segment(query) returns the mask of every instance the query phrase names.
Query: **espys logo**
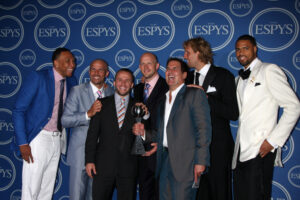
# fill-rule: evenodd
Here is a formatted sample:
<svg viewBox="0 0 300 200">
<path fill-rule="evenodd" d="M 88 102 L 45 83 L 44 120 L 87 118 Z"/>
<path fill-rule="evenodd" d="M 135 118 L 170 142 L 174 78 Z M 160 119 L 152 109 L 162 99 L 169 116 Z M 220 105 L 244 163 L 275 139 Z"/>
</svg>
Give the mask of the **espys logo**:
<svg viewBox="0 0 300 200">
<path fill-rule="evenodd" d="M 221 0 L 200 0 L 201 2 L 208 3 L 215 3 Z"/>
<path fill-rule="evenodd" d="M 231 51 L 228 55 L 227 60 L 228 65 L 233 69 L 236 70 L 241 70 L 239 69 L 243 68 L 239 63 L 239 62 L 236 57 L 235 52 L 235 50 Z"/>
<path fill-rule="evenodd" d="M 41 65 L 35 70 L 38 71 L 39 71 L 45 68 L 53 67 L 53 64 L 51 63 L 45 63 Z"/>
<path fill-rule="evenodd" d="M 290 195 L 288 191 L 287 191 L 285 187 L 282 186 L 282 185 L 275 181 L 272 181 L 272 186 L 273 184 L 272 191 L 272 195 L 271 200 L 292 200 Z"/>
<path fill-rule="evenodd" d="M 62 184 L 62 174 L 60 168 L 58 170 L 57 176 L 55 181 L 54 192 L 55 193 L 59 190 Z"/>
<path fill-rule="evenodd" d="M 137 69 L 134 73 L 135 80 L 135 84 L 139 84 L 141 80 L 142 74 L 139 68 L 137 68 Z M 158 72 L 163 78 L 165 75 L 165 71 L 166 71 L 165 67 L 164 67 L 160 65 L 159 68 Z"/>
<path fill-rule="evenodd" d="M 4 108 L 0 108 L 0 114 L 1 112 L 0 119 L 0 134 L 1 132 L 0 139 L 0 145 L 3 145 L 10 144 L 13 138 L 14 128 L 12 121 L 12 112 L 9 110 Z"/>
<path fill-rule="evenodd" d="M 11 10 L 19 6 L 23 1 L 24 0 L 10 0 L 8 1 L 1 1 L 0 4 L 0 9 L 9 10 Z"/>
<path fill-rule="evenodd" d="M 120 18 L 126 20 L 130 19 L 134 17 L 137 11 L 137 8 L 134 2 L 130 1 L 122 1 L 124 2 L 120 3 L 117 9 L 117 13 Z"/>
<path fill-rule="evenodd" d="M 120 34 L 120 26 L 118 22 L 112 15 L 105 13 L 96 13 L 88 18 L 84 23 L 81 30 L 81 36 L 84 43 L 89 49 L 96 51 L 104 51 L 108 50 L 114 46 L 117 42 L 119 40 Z"/>
<path fill-rule="evenodd" d="M 86 2 L 90 5 L 94 7 L 103 7 L 108 5 L 114 2 L 114 0 L 101 0 L 101 3 L 99 3 L 99 0 L 86 0 Z"/>
<path fill-rule="evenodd" d="M 170 54 L 170 57 L 174 57 L 184 60 L 183 55 L 184 57 L 184 49 L 177 49 L 173 50 Z"/>
<path fill-rule="evenodd" d="M 157 51 L 161 50 L 169 45 L 173 39 L 175 34 L 175 26 L 171 18 L 166 14 L 162 12 L 156 11 L 151 11 L 146 13 L 145 13 L 138 18 L 134 24 L 132 31 L 133 37 L 136 44 L 141 48 L 147 51 Z"/>
<path fill-rule="evenodd" d="M 190 0 L 175 0 L 172 4 L 171 6 L 171 10 L 173 15 L 179 18 L 184 18 L 188 16 L 192 11 L 193 7 L 192 2 L 191 4 Z"/>
<path fill-rule="evenodd" d="M 298 13 L 300 13 L 300 0 L 296 0 L 295 3 L 295 8 Z"/>
<path fill-rule="evenodd" d="M 20 70 L 13 64 L 9 62 L 1 62 L 0 65 L 1 70 L 0 73 L 0 98 L 8 98 L 16 94 L 20 88 L 22 82 L 22 78 Z"/>
<path fill-rule="evenodd" d="M 129 68 L 133 65 L 135 60 L 135 56 L 133 52 L 131 50 L 127 49 L 123 49 L 119 51 L 116 54 L 115 59 L 115 63 L 116 63 L 118 67 L 123 68 Z"/>
<path fill-rule="evenodd" d="M 22 24 L 20 21 L 20 20 L 13 16 L 7 15 L 0 17 L 0 50 L 5 51 L 10 51 L 16 49 L 21 43 L 23 39 L 24 35 L 24 29 Z"/>
<path fill-rule="evenodd" d="M 70 18 L 74 21 L 79 21 L 85 17 L 86 13 L 86 7 L 81 3 L 75 3 L 71 5 L 68 10 L 68 14 Z"/>
<path fill-rule="evenodd" d="M 17 189 L 13 191 L 10 196 L 10 200 L 21 200 L 21 190 L 19 189 Z"/>
<path fill-rule="evenodd" d="M 287 48 L 297 39 L 299 30 L 299 25 L 296 17 L 290 12 L 284 9 L 280 8 L 270 8 L 262 11 L 256 14 L 250 23 L 249 30 L 250 35 L 253 35 L 259 42 L 257 43 L 258 47 L 266 51 L 274 52 L 275 51 L 279 51 L 283 50 Z M 276 40 L 273 39 L 276 38 Z"/>
<path fill-rule="evenodd" d="M 281 148 L 282 150 L 282 160 L 283 164 L 287 162 L 292 156 L 294 152 L 294 141 L 292 136 L 291 135 L 285 145 Z"/>
<path fill-rule="evenodd" d="M 36 59 L 36 55 L 34 51 L 30 49 L 25 49 L 22 51 L 21 52 L 19 56 L 19 60 L 22 65 L 26 67 L 30 67 L 31 66 L 35 63 Z"/>
<path fill-rule="evenodd" d="M 288 179 L 291 185 L 292 184 L 294 187 L 299 188 L 300 188 L 300 165 L 297 165 L 293 167 L 289 170 L 288 175 Z"/>
<path fill-rule="evenodd" d="M 298 51 L 293 55 L 293 59 L 291 60 L 293 60 L 293 64 L 299 71 L 300 69 L 300 50 Z"/>
<path fill-rule="evenodd" d="M 219 50 L 225 47 L 231 40 L 233 36 L 234 30 L 234 25 L 232 20 L 227 14 L 222 11 L 214 9 L 209 9 L 201 12 L 194 16 L 189 25 L 188 32 L 189 38 L 200 37 L 198 36 L 203 37 L 211 44 L 213 52 L 214 51 Z"/>
<path fill-rule="evenodd" d="M 15 180 L 16 176 L 16 170 L 14 165 L 12 161 L 7 157 L 3 155 L 0 155 L 0 191 L 4 191 L 11 187 Z"/>
<path fill-rule="evenodd" d="M 66 0 L 38 0 L 38 1 L 40 4 L 41 5 L 46 8 L 51 9 L 57 8 L 63 5 L 68 1 Z"/>
<path fill-rule="evenodd" d="M 61 46 L 66 46 L 64 45 L 68 42 L 70 35 L 70 28 L 68 22 L 62 17 L 58 15 L 54 14 L 50 14 L 41 18 L 37 23 L 34 30 L 34 36 L 35 40 L 39 47 L 46 51 L 53 51 L 57 48 Z"/>
<path fill-rule="evenodd" d="M 91 66 L 87 66 L 82 72 L 79 78 L 79 84 L 88 82 L 89 80 L 90 82 L 89 71 L 89 67 Z M 107 77 L 105 82 L 109 85 L 113 87 L 114 78 L 116 73 L 110 66 L 109 69 L 110 72 L 108 77 Z"/>
<path fill-rule="evenodd" d="M 164 0 L 137 0 L 141 3 L 147 5 L 154 5 L 162 3 Z"/>
<path fill-rule="evenodd" d="M 73 53 L 73 54 L 76 60 L 76 67 L 80 67 L 83 63 L 85 58 L 83 52 L 81 50 L 77 49 L 74 49 L 70 51 Z"/>
<path fill-rule="evenodd" d="M 253 5 L 253 4 L 251 0 L 232 0 L 229 7 L 232 14 L 238 17 L 242 17 L 246 16 L 252 11 Z"/>
<path fill-rule="evenodd" d="M 21 15 L 24 21 L 28 22 L 32 22 L 36 19 L 38 15 L 38 11 L 35 5 L 31 4 L 28 4 L 24 6 L 21 11 Z"/>
</svg>

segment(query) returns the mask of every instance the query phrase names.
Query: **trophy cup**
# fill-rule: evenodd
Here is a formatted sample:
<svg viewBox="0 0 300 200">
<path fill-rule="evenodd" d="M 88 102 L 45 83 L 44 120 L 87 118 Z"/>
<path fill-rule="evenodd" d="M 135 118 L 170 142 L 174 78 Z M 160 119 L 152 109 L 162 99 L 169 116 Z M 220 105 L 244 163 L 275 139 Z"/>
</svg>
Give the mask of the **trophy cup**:
<svg viewBox="0 0 300 200">
<path fill-rule="evenodd" d="M 138 134 L 135 138 L 135 141 L 134 141 L 131 153 L 135 155 L 141 155 L 146 153 L 143 144 L 143 140 L 141 136 L 139 135 Z M 136 123 L 141 122 L 142 118 L 143 117 L 145 113 L 141 106 L 139 105 L 134 105 L 131 110 L 131 114 L 134 116 Z"/>
</svg>

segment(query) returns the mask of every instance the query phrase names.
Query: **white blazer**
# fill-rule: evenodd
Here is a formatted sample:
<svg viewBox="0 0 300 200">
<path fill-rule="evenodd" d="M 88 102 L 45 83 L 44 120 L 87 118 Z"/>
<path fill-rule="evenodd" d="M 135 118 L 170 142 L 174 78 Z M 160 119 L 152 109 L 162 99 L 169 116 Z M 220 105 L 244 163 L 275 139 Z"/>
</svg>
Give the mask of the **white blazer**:
<svg viewBox="0 0 300 200">
<path fill-rule="evenodd" d="M 232 164 L 233 170 L 236 166 L 237 156 L 240 147 L 240 153 L 239 160 L 243 162 L 254 158 L 258 155 L 260 147 L 264 140 L 267 139 L 270 143 L 279 147 L 283 146 L 299 117 L 300 113 L 300 104 L 298 99 L 294 92 L 291 88 L 283 71 L 276 64 L 262 63 L 259 59 L 257 63 L 253 68 L 250 75 L 242 98 L 242 79 L 238 78 L 237 81 L 237 91 L 238 105 L 240 114 L 239 119 L 239 123 Z M 283 108 L 283 112 L 279 120 L 277 120 L 279 108 Z"/>
</svg>

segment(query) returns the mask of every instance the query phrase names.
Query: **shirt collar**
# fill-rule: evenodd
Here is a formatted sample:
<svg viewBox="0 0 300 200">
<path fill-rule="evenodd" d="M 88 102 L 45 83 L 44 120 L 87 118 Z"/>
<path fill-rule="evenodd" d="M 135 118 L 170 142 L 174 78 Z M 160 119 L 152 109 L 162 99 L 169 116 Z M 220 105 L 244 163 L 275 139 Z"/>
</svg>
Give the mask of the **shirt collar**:
<svg viewBox="0 0 300 200">
<path fill-rule="evenodd" d="M 174 100 L 180 90 L 184 85 L 184 83 L 181 84 L 181 85 L 176 88 L 176 89 L 172 91 L 172 97 Z M 170 90 L 166 93 L 167 99 L 169 98 L 169 94 Z"/>
<path fill-rule="evenodd" d="M 54 79 L 57 83 L 58 82 L 63 79 L 65 79 L 65 77 L 63 77 L 59 72 L 58 73 L 54 67 L 53 68 L 54 75 Z"/>
<path fill-rule="evenodd" d="M 260 60 L 256 57 L 250 64 L 248 68 L 246 68 L 251 70 L 249 71 L 252 71 L 254 67 L 257 63 L 257 62 Z M 244 70 L 245 70 L 245 69 L 244 68 Z"/>
<path fill-rule="evenodd" d="M 93 94 L 97 93 L 98 89 L 99 90 L 91 81 L 90 84 L 92 88 Z M 104 92 L 104 85 L 100 88 L 101 92 Z"/>
<path fill-rule="evenodd" d="M 150 81 L 146 82 L 145 80 L 145 83 L 148 83 L 150 86 L 150 88 L 153 88 L 158 80 L 159 79 L 159 75 L 157 73 Z"/>
<path fill-rule="evenodd" d="M 210 63 L 209 63 L 205 65 L 198 71 L 196 69 L 194 73 L 199 72 L 197 73 L 199 73 L 203 76 L 205 77 L 209 70 L 211 65 Z"/>
</svg>

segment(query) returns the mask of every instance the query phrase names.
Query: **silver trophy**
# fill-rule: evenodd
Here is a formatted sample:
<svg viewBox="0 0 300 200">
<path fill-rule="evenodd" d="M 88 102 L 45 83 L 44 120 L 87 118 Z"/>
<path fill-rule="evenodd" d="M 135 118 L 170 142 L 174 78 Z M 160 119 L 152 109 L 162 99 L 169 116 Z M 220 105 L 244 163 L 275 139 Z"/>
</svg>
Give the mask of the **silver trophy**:
<svg viewBox="0 0 300 200">
<path fill-rule="evenodd" d="M 135 155 L 142 155 L 146 153 L 145 150 L 143 143 L 143 140 L 141 136 L 139 135 L 135 137 L 135 141 L 134 141 L 131 153 Z M 137 123 L 142 121 L 142 117 L 145 115 L 145 111 L 141 108 L 143 107 L 139 105 L 134 105 L 131 110 L 131 113 L 135 119 L 135 120 Z"/>
</svg>

